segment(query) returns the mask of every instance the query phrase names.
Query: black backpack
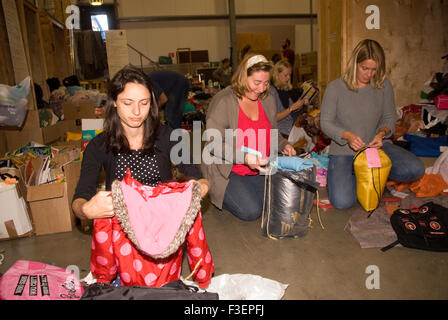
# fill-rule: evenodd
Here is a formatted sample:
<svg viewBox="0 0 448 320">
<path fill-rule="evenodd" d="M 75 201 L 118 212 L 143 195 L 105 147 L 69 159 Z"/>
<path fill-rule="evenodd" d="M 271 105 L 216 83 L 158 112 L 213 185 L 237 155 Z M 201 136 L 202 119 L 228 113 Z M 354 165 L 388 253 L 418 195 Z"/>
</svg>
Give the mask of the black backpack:
<svg viewBox="0 0 448 320">
<path fill-rule="evenodd" d="M 390 219 L 391 224 L 397 235 L 398 240 L 391 244 L 381 249 L 384 252 L 399 244 L 405 247 L 433 251 L 448 251 L 448 209 L 431 201 L 417 208 L 405 209 L 399 209 L 395 210 Z"/>
</svg>

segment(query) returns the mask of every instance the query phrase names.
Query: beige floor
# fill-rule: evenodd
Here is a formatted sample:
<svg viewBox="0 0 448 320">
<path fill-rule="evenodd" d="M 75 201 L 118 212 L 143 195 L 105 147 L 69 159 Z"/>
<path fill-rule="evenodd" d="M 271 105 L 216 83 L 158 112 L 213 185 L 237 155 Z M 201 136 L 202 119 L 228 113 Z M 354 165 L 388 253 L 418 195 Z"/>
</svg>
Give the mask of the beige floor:
<svg viewBox="0 0 448 320">
<path fill-rule="evenodd" d="M 288 285 L 283 300 L 310 299 L 448 299 L 448 253 L 437 253 L 397 247 L 387 252 L 382 252 L 378 249 L 361 249 L 354 239 L 344 228 L 354 209 L 343 211 L 333 209 L 320 212 L 325 229 L 319 225 L 315 208 L 311 212 L 313 223 L 308 235 L 301 239 L 271 240 L 263 237 L 260 232 L 260 221 L 250 222 L 242 222 L 227 212 L 221 212 L 205 200 L 202 207 L 206 234 L 216 267 L 215 275 L 240 273 L 259 275 Z M 0 272 L 4 273 L 16 260 L 20 259 L 44 262 L 62 267 L 73 265 L 79 266 L 82 278 L 88 274 L 91 236 L 75 229 L 71 232 L 0 242 L 0 248 L 5 248 L 5 259 L 0 267 Z M 366 289 L 366 279 L 370 276 L 366 272 L 366 268 L 371 265 L 378 266 L 380 278 L 380 289 Z M 184 259 L 183 276 L 190 274 L 186 259 Z"/>
</svg>

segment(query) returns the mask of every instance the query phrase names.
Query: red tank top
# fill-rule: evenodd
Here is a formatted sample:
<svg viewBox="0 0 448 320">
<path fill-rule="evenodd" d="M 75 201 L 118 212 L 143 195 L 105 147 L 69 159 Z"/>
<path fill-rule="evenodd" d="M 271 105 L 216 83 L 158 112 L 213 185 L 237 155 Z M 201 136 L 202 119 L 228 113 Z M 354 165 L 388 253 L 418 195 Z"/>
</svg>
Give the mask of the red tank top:
<svg viewBox="0 0 448 320">
<path fill-rule="evenodd" d="M 237 149 L 241 150 L 242 145 L 243 146 L 259 151 L 262 154 L 263 158 L 269 157 L 270 149 L 270 131 L 272 127 L 260 101 L 258 99 L 258 113 L 259 115 L 258 120 L 254 121 L 247 117 L 243 110 L 239 107 L 238 129 L 243 130 L 237 132 Z M 249 175 L 255 175 L 259 174 L 259 170 L 251 170 L 246 164 L 234 164 L 232 170 L 232 172 L 242 176 Z"/>
</svg>

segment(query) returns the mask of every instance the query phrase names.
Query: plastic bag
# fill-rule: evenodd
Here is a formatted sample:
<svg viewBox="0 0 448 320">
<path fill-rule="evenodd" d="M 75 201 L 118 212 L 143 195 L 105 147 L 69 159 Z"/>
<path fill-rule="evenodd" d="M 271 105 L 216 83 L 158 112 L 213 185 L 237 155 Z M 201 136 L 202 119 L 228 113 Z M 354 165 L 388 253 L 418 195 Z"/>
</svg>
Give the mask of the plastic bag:
<svg viewBox="0 0 448 320">
<path fill-rule="evenodd" d="M 211 282 L 205 291 L 217 293 L 220 300 L 281 300 L 288 286 L 287 284 L 283 284 L 279 282 L 256 275 L 248 274 L 222 274 L 211 279 Z M 183 281 L 189 285 L 197 285 L 190 281 Z"/>
<path fill-rule="evenodd" d="M 28 75 L 18 86 L 9 86 L 0 84 L 0 126 L 16 126 L 20 127 L 24 121 L 27 110 L 28 96 L 30 92 L 30 78 Z"/>
<path fill-rule="evenodd" d="M 262 219 L 261 223 L 262 235 L 273 239 L 281 239 L 287 237 L 291 237 L 296 238 L 305 236 L 308 232 L 309 226 L 309 214 L 313 205 L 314 194 L 320 185 L 316 180 L 316 167 L 312 165 L 299 171 L 290 171 L 278 169 L 275 174 L 270 174 L 265 177 L 265 199 L 262 214 Z"/>
<path fill-rule="evenodd" d="M 79 300 L 83 294 L 84 290 L 79 280 L 73 271 L 65 269 L 39 262 L 21 260 L 17 260 L 0 279 L 0 300 Z"/>
</svg>

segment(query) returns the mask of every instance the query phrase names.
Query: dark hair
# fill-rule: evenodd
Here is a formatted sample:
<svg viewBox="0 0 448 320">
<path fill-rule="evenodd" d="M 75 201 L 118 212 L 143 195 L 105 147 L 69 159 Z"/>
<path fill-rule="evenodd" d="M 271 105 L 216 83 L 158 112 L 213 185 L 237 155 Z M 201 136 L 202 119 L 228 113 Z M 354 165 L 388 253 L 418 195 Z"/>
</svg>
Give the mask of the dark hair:
<svg viewBox="0 0 448 320">
<path fill-rule="evenodd" d="M 115 105 L 118 95 L 123 92 L 127 83 L 135 83 L 143 85 L 149 90 L 151 97 L 149 114 L 147 118 L 144 122 L 143 152 L 151 154 L 154 152 L 154 146 L 160 124 L 159 117 L 159 113 L 157 101 L 154 94 L 151 81 L 148 76 L 138 69 L 132 66 L 126 66 L 115 74 L 109 85 L 105 113 L 104 130 L 106 147 L 108 151 L 111 151 L 115 154 L 120 153 L 130 153 L 130 148 L 129 143 L 123 128 Z"/>
<path fill-rule="evenodd" d="M 271 60 L 272 61 L 274 65 L 282 59 L 281 55 L 277 53 L 276 53 L 272 55 Z"/>
</svg>

